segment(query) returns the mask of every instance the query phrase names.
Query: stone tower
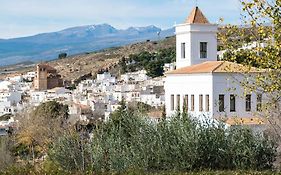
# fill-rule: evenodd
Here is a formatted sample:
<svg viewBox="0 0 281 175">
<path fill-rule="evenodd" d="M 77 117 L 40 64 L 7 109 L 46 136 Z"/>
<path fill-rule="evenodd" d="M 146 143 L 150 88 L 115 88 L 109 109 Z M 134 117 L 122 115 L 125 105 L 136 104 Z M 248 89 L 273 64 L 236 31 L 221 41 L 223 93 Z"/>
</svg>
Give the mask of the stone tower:
<svg viewBox="0 0 281 175">
<path fill-rule="evenodd" d="M 201 11 L 198 7 L 195 7 L 190 14 L 184 23 L 176 26 L 176 65 L 177 69 L 183 67 L 199 64 L 206 61 L 217 61 L 217 25 L 213 24 L 210 24 L 208 20 Z"/>
<path fill-rule="evenodd" d="M 34 79 L 34 89 L 36 90 L 43 91 L 49 89 L 51 89 L 57 87 L 62 87 L 63 85 L 63 80 L 62 80 L 60 75 L 57 72 L 57 70 L 50 66 L 46 64 L 38 64 L 36 68 L 37 68 L 37 73 L 35 78 Z"/>
<path fill-rule="evenodd" d="M 43 90 L 47 90 L 47 81 L 48 73 L 46 67 L 39 64 L 38 66 L 37 64 L 37 73 L 36 80 L 34 85 L 35 89 L 40 90 L 38 91 Z"/>
</svg>

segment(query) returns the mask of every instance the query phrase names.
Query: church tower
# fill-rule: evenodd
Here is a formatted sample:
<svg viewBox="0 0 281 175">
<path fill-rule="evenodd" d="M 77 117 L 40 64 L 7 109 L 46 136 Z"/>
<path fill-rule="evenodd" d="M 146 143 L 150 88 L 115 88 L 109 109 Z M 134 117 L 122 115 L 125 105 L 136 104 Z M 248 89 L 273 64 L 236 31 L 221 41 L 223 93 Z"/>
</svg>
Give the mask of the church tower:
<svg viewBox="0 0 281 175">
<path fill-rule="evenodd" d="M 207 19 L 198 7 L 195 7 L 190 14 L 184 23 L 176 26 L 176 65 L 177 69 L 180 68 L 197 64 L 207 61 L 217 61 L 217 25 L 208 23 L 210 22 Z"/>
</svg>

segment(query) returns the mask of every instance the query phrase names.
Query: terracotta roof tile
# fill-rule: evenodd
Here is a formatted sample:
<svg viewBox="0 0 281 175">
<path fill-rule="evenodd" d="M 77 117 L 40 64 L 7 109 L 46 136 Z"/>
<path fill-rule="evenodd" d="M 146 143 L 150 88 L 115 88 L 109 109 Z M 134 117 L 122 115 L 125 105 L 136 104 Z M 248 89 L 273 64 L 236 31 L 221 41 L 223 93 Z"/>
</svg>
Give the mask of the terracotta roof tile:
<svg viewBox="0 0 281 175">
<path fill-rule="evenodd" d="M 165 73 L 168 74 L 186 74 L 205 73 L 232 73 L 230 72 L 237 73 L 258 72 L 262 72 L 264 71 L 256 68 L 245 66 L 244 65 L 226 61 L 207 61 L 200 64 L 198 64 L 181 68 Z"/>
<path fill-rule="evenodd" d="M 201 10 L 197 7 L 195 7 L 190 14 L 186 20 L 185 23 L 192 24 L 210 24 L 208 20 L 204 15 Z"/>
</svg>

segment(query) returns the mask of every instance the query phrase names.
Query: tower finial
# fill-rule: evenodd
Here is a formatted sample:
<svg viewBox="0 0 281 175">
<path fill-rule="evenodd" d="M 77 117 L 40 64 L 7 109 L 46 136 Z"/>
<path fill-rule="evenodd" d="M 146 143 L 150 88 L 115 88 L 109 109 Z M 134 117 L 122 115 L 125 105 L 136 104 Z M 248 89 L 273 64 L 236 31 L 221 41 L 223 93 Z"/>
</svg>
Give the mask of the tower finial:
<svg viewBox="0 0 281 175">
<path fill-rule="evenodd" d="M 195 0 L 195 6 L 198 7 L 198 0 Z"/>
</svg>

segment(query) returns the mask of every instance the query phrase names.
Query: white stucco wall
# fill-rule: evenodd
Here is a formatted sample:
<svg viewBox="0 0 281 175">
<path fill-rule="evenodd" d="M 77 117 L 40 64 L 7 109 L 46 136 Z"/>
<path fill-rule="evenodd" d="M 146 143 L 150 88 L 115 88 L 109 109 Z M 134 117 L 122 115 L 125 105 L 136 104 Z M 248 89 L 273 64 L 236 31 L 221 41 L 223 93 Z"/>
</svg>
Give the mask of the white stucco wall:
<svg viewBox="0 0 281 175">
<path fill-rule="evenodd" d="M 182 112 L 183 101 L 184 95 L 187 94 L 188 96 L 188 103 L 189 113 L 195 116 L 205 115 L 215 117 L 254 117 L 257 113 L 257 96 L 256 92 L 246 93 L 251 95 L 251 111 L 249 112 L 246 111 L 245 88 L 241 86 L 240 82 L 244 81 L 247 76 L 237 73 L 203 73 L 201 74 L 196 74 L 174 75 L 167 75 L 165 85 L 166 112 L 168 116 L 173 115 L 177 110 L 171 111 L 171 95 L 174 95 L 174 105 L 176 110 L 177 104 L 177 95 L 180 94 L 180 106 Z M 230 112 L 230 96 L 231 94 L 235 95 L 236 112 Z M 225 109 L 223 112 L 219 112 L 219 107 L 218 103 L 220 94 L 224 95 L 224 105 Z M 199 112 L 199 95 L 203 95 L 203 112 Z M 209 101 L 210 111 L 205 113 L 206 102 L 205 95 L 209 95 Z M 191 95 L 194 95 L 194 112 L 190 111 L 191 105 Z"/>
<path fill-rule="evenodd" d="M 197 115 L 202 114 L 199 110 L 199 95 L 203 95 L 203 113 L 206 115 L 210 115 L 212 112 L 213 107 L 211 102 L 213 97 L 212 96 L 213 89 L 212 82 L 212 75 L 210 74 L 187 74 L 183 75 L 167 75 L 164 88 L 165 88 L 165 97 L 166 103 L 165 101 L 167 115 L 169 116 L 173 115 L 176 111 L 171 111 L 171 96 L 173 93 L 174 97 L 174 103 L 175 109 L 177 106 L 177 96 L 179 93 L 180 97 L 180 105 L 182 111 L 183 101 L 184 95 L 188 95 L 188 111 L 192 114 Z M 210 111 L 208 112 L 204 112 L 205 110 L 205 95 L 209 95 L 210 105 Z M 194 111 L 190 111 L 191 109 L 191 95 L 194 95 Z"/>
<path fill-rule="evenodd" d="M 201 63 L 207 61 L 216 61 L 217 59 L 217 34 L 216 36 L 217 29 L 217 25 L 209 24 L 182 24 L 177 26 L 176 27 L 176 56 L 177 54 L 176 63 L 177 69 L 179 68 L 188 66 Z M 207 42 L 207 58 L 201 59 L 200 56 L 200 42 Z M 181 43 L 185 43 L 185 53 L 186 57 L 184 58 L 181 57 Z"/>
<path fill-rule="evenodd" d="M 238 73 L 216 73 L 213 77 L 213 85 L 214 89 L 213 94 L 214 98 L 212 103 L 214 104 L 214 116 L 218 116 L 237 117 L 253 117 L 257 111 L 256 107 L 257 105 L 257 96 L 255 92 L 249 93 L 247 93 L 251 95 L 251 111 L 249 112 L 246 111 L 246 104 L 245 95 L 246 95 L 245 87 L 241 87 L 241 82 L 245 81 L 246 77 L 249 77 L 249 75 L 245 75 Z M 223 112 L 219 112 L 218 102 L 220 93 L 221 95 L 222 93 L 225 97 L 224 96 L 225 111 Z M 236 107 L 236 111 L 234 112 L 230 112 L 230 96 L 231 94 L 235 95 Z"/>
</svg>

